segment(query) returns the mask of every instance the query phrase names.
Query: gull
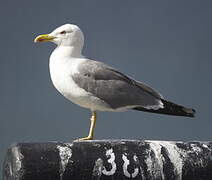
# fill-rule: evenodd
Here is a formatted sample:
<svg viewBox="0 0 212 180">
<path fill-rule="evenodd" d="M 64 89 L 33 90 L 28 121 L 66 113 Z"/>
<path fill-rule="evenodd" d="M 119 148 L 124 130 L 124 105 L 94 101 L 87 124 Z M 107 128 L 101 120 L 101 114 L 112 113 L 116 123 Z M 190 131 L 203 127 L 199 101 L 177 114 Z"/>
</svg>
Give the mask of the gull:
<svg viewBox="0 0 212 180">
<path fill-rule="evenodd" d="M 169 101 L 165 100 L 163 96 L 149 86 L 139 81 L 133 79 L 114 68 L 101 62 L 89 59 L 82 55 L 82 51 L 84 43 L 84 36 L 82 31 L 77 25 L 71 24 L 66 24 L 57 28 L 49 34 L 38 35 L 34 40 L 34 42 L 44 42 L 49 41 L 55 43 L 57 46 L 51 54 L 49 61 L 50 75 L 54 86 L 65 98 L 82 107 L 90 109 L 92 113 L 89 133 L 87 137 L 81 138 L 78 140 L 91 140 L 94 136 L 94 132 L 97 116 L 96 111 L 107 111 L 120 112 L 130 110 L 136 110 L 164 114 L 180 116 L 194 117 L 195 111 L 194 109 L 189 108 L 178 105 Z"/>
</svg>

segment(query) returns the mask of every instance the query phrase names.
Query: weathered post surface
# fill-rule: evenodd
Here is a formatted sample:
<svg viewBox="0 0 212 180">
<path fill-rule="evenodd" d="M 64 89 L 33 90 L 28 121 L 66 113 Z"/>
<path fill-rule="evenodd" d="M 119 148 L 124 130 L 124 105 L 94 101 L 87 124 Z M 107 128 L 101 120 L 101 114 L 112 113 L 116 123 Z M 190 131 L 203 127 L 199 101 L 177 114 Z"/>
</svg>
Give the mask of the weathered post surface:
<svg viewBox="0 0 212 180">
<path fill-rule="evenodd" d="M 212 179 L 212 142 L 180 142 L 160 141 L 138 140 L 95 140 L 93 141 L 87 141 L 68 143 L 55 142 L 41 143 L 18 143 L 13 145 L 8 149 L 3 166 L 3 179 L 6 180 L 123 180 L 133 179 L 138 180 L 182 180 L 208 180 Z"/>
</svg>

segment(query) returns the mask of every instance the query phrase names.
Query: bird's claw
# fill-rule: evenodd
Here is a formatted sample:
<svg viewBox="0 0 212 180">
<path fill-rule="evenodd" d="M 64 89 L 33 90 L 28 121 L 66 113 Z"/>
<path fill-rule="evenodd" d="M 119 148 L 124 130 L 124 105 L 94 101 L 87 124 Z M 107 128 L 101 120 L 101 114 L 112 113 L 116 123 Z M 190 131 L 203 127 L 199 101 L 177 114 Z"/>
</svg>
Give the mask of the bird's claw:
<svg viewBox="0 0 212 180">
<path fill-rule="evenodd" d="M 94 138 L 90 136 L 86 136 L 88 137 L 80 138 L 74 141 L 79 141 L 92 140 Z"/>
</svg>

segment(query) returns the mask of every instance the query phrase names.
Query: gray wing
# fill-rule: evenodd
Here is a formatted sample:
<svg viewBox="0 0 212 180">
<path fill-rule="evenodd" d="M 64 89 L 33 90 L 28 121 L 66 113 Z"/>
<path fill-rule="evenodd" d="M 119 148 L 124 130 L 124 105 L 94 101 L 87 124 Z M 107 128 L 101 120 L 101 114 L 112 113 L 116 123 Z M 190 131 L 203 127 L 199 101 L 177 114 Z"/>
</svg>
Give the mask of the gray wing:
<svg viewBox="0 0 212 180">
<path fill-rule="evenodd" d="M 121 73 L 115 69 L 103 63 L 90 60 L 88 60 L 80 64 L 78 68 L 79 73 L 72 75 L 73 79 L 78 86 L 91 93 L 95 96 L 106 102 L 111 108 L 115 109 L 124 107 L 129 106 L 140 106 L 144 107 L 159 106 L 161 102 L 161 95 L 148 86 L 132 79 Z"/>
</svg>

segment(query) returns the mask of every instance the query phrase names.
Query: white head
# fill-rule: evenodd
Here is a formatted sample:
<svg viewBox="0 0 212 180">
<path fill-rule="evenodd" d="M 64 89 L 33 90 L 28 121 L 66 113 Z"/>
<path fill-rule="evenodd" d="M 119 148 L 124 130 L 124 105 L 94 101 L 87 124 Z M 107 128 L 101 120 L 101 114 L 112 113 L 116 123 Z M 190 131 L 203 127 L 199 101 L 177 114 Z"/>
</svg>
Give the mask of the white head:
<svg viewBox="0 0 212 180">
<path fill-rule="evenodd" d="M 81 48 L 82 50 L 84 43 L 84 38 L 83 34 L 81 30 L 78 26 L 71 24 L 66 24 L 57 28 L 52 32 L 50 34 L 46 34 L 40 35 L 35 38 L 34 42 L 44 42 L 48 41 L 53 42 L 59 46 L 68 46 L 72 47 Z"/>
</svg>

